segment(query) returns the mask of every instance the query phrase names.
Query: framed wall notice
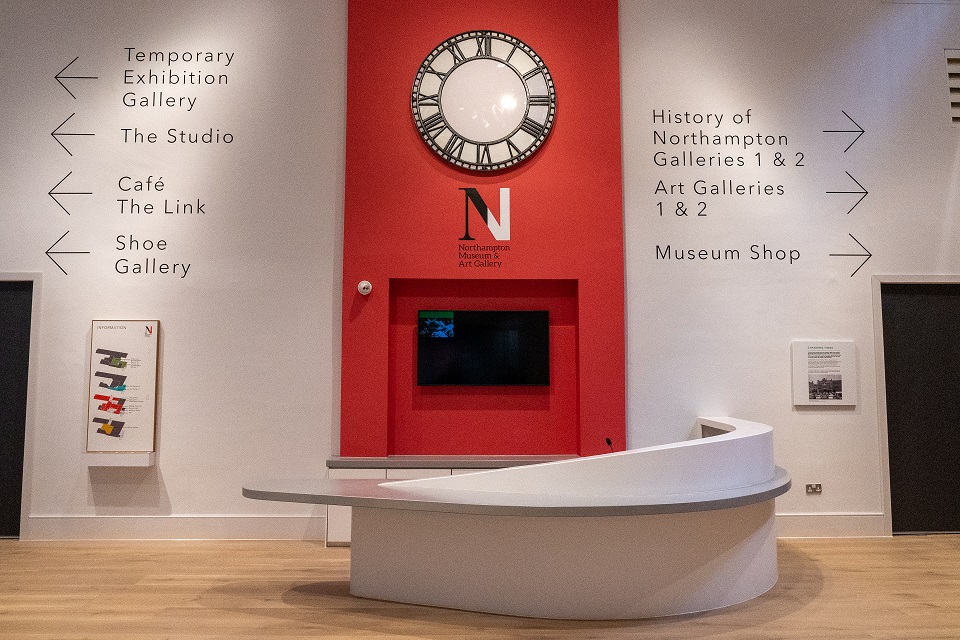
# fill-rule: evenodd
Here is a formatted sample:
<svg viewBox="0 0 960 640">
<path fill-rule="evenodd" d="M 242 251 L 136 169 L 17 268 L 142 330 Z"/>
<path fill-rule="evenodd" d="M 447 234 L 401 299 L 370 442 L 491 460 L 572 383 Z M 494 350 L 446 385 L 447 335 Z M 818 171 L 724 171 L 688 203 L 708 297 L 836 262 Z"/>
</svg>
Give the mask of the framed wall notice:
<svg viewBox="0 0 960 640">
<path fill-rule="evenodd" d="M 94 320 L 92 328 L 86 452 L 153 452 L 155 448 L 155 427 L 159 326 L 159 320 Z"/>
<path fill-rule="evenodd" d="M 856 349 L 854 341 L 793 341 L 792 346 L 793 384 L 793 405 L 856 405 L 858 398 Z"/>
</svg>

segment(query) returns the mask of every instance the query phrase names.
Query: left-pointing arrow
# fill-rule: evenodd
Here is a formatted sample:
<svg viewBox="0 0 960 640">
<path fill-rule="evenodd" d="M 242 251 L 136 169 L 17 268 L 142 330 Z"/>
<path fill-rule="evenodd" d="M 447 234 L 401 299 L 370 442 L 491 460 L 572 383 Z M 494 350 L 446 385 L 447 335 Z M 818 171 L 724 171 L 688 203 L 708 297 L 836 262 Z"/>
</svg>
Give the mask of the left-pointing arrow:
<svg viewBox="0 0 960 640">
<path fill-rule="evenodd" d="M 89 251 L 66 251 L 62 250 L 54 251 L 54 247 L 62 240 L 63 240 L 70 231 L 66 231 L 57 241 L 55 241 L 45 253 L 58 268 L 66 275 L 68 275 L 64 268 L 54 259 L 53 255 L 74 254 L 89 254 Z"/>
<path fill-rule="evenodd" d="M 75 99 L 77 98 L 63 82 L 64 79 L 91 80 L 98 79 L 98 76 L 64 75 L 63 75 L 67 70 L 71 66 L 79 59 L 78 55 L 59 72 L 54 77 L 61 86 Z"/>
<path fill-rule="evenodd" d="M 63 121 L 55 130 L 51 132 L 51 135 L 70 156 L 73 155 L 67 147 L 59 140 L 59 136 L 94 136 L 94 133 L 81 133 L 59 132 L 60 128 L 64 126 L 76 113 L 72 113 L 68 118 Z"/>
<path fill-rule="evenodd" d="M 92 195 L 92 192 L 82 192 L 60 191 L 56 191 L 66 180 L 72 173 L 71 171 L 47 193 L 68 215 L 72 215 L 70 212 L 56 196 L 71 195 Z"/>
</svg>

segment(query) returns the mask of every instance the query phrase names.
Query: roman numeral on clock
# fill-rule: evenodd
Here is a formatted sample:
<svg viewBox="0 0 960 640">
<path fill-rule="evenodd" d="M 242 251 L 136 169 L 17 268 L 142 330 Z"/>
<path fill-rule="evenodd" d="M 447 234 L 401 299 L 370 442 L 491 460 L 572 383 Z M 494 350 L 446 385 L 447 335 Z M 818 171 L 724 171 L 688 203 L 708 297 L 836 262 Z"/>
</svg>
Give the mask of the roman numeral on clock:
<svg viewBox="0 0 960 640">
<path fill-rule="evenodd" d="M 451 134 L 451 136 L 444 147 L 444 152 L 451 156 L 460 158 L 464 148 L 465 140 L 459 137 L 455 134 Z"/>
<path fill-rule="evenodd" d="M 424 73 L 429 73 L 437 76 L 442 80 L 446 78 L 447 72 L 442 72 L 437 70 L 430 66 L 424 70 Z"/>
<path fill-rule="evenodd" d="M 451 53 L 454 59 L 454 65 L 458 64 L 464 61 L 467 57 L 464 53 L 460 48 L 459 43 L 455 43 L 448 49 Z"/>
<path fill-rule="evenodd" d="M 446 128 L 446 124 L 441 113 L 437 112 L 422 121 L 422 126 L 425 132 L 429 134 L 434 134 L 430 137 L 435 137 L 439 132 Z"/>
<path fill-rule="evenodd" d="M 418 107 L 439 107 L 439 94 L 426 95 L 422 94 L 418 94 L 417 103 Z"/>
<path fill-rule="evenodd" d="M 484 36 L 476 38 L 477 46 L 477 56 L 492 56 L 492 38 L 489 36 Z"/>
<path fill-rule="evenodd" d="M 486 144 L 479 144 L 477 150 L 477 164 L 492 164 L 492 159 L 490 151 L 490 145 Z"/>
<path fill-rule="evenodd" d="M 525 118 L 521 124 L 520 129 L 534 137 L 537 138 L 544 132 L 544 125 L 529 118 Z"/>
<path fill-rule="evenodd" d="M 535 67 L 535 68 L 522 75 L 524 81 L 528 81 L 542 73 L 541 69 L 539 67 Z"/>
</svg>

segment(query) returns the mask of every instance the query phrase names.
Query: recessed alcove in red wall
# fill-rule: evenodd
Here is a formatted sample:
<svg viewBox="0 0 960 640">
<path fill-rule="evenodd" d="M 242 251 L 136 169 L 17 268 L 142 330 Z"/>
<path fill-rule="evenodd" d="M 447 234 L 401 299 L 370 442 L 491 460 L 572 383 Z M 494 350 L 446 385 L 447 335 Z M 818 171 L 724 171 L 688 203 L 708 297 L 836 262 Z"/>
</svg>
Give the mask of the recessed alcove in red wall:
<svg viewBox="0 0 960 640">
<path fill-rule="evenodd" d="M 580 440 L 579 419 L 577 281 L 571 280 L 390 279 L 388 455 L 483 455 L 493 451 L 506 455 L 578 454 Z M 550 386 L 531 386 L 416 386 L 417 326 L 418 310 L 451 310 L 547 310 L 549 314 L 550 348 Z"/>
</svg>

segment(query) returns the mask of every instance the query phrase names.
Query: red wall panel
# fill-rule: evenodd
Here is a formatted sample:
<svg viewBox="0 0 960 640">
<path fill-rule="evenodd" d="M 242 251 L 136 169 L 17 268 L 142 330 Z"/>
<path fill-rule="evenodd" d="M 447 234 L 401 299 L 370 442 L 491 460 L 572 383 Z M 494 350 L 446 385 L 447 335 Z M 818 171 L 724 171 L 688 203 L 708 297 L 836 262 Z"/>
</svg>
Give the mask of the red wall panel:
<svg viewBox="0 0 960 640">
<path fill-rule="evenodd" d="M 617 1 L 584 3 L 569 1 L 488 2 L 426 5 L 391 0 L 349 3 L 348 75 L 343 283 L 341 456 L 431 453 L 436 454 L 600 453 L 607 450 L 606 436 L 622 449 L 625 434 L 623 259 Z M 419 279 L 432 281 L 487 280 L 507 282 L 564 280 L 575 284 L 576 322 L 550 328 L 562 355 L 576 360 L 574 367 L 563 366 L 550 389 L 555 410 L 548 420 L 524 423 L 523 412 L 486 408 L 479 414 L 463 407 L 479 396 L 465 391 L 460 400 L 426 395 L 409 380 L 412 317 L 391 322 L 391 313 L 411 301 L 392 292 L 390 285 Z M 434 47 L 450 36 L 476 29 L 496 30 L 515 36 L 531 46 L 549 67 L 558 94 L 555 124 L 544 145 L 523 164 L 490 174 L 457 169 L 434 154 L 418 136 L 408 99 L 418 67 Z M 511 240 L 497 243 L 475 213 L 469 228 L 479 244 L 506 244 L 499 267 L 460 266 L 460 238 L 464 231 L 464 188 L 476 188 L 493 210 L 499 211 L 499 188 L 510 188 Z M 472 424 L 481 419 L 492 422 L 481 438 L 473 428 L 438 435 L 437 425 Z M 411 420 L 406 408 L 432 406 L 430 420 Z M 364 279 L 375 287 L 369 296 L 360 296 L 355 287 Z M 497 305 L 496 295 L 481 304 Z"/>
</svg>

